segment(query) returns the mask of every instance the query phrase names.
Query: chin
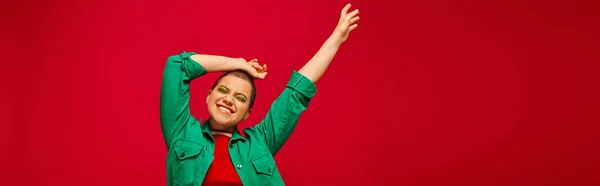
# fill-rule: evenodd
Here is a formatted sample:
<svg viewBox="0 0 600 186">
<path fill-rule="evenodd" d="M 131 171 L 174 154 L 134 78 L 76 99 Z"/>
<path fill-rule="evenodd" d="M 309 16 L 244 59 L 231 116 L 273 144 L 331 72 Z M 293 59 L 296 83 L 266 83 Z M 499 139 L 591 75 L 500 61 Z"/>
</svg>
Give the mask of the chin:
<svg viewBox="0 0 600 186">
<path fill-rule="evenodd" d="M 217 124 L 226 126 L 227 125 L 231 122 L 230 121 L 221 117 L 222 116 L 215 116 L 217 117 L 213 117 L 213 119 L 216 123 Z"/>
<path fill-rule="evenodd" d="M 225 117 L 227 116 L 220 115 L 220 113 L 215 113 L 217 114 L 211 115 L 211 116 L 216 123 L 217 124 L 225 126 L 228 126 L 237 124 L 233 118 Z"/>
</svg>

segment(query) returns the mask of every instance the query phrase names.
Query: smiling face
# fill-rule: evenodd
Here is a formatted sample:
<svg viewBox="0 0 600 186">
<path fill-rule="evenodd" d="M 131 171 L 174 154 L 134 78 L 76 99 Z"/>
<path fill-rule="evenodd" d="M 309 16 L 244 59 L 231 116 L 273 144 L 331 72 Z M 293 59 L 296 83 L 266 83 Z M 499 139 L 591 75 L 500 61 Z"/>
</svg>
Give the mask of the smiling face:
<svg viewBox="0 0 600 186">
<path fill-rule="evenodd" d="M 253 97 L 253 85 L 250 83 L 251 79 L 249 80 L 234 74 L 226 74 L 216 82 L 214 88 L 210 90 L 207 99 L 208 111 L 210 115 L 210 122 L 213 130 L 220 130 L 232 132 L 241 121 L 247 119 L 251 111 L 251 104 Z"/>
</svg>

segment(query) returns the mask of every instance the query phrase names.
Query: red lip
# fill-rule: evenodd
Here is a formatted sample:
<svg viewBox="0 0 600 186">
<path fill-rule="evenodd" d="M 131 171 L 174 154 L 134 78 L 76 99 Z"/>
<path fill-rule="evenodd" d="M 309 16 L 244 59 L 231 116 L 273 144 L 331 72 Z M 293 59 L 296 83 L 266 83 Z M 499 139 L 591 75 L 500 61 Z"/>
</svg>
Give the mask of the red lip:
<svg viewBox="0 0 600 186">
<path fill-rule="evenodd" d="M 217 107 L 220 107 L 218 106 L 223 107 L 229 110 L 232 114 L 236 112 L 232 109 L 232 108 L 222 104 L 217 103 Z"/>
</svg>

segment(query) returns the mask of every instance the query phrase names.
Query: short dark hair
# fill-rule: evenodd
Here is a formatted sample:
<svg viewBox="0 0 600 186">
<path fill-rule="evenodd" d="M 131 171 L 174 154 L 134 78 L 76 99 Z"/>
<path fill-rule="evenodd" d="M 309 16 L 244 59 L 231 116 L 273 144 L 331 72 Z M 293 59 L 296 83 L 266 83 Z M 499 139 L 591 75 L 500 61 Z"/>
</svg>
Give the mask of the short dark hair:
<svg viewBox="0 0 600 186">
<path fill-rule="evenodd" d="M 249 109 L 250 108 L 254 107 L 253 106 L 256 95 L 256 87 L 253 79 L 247 72 L 240 70 L 236 70 L 234 71 L 230 71 L 223 74 L 217 79 L 211 89 L 212 90 L 218 85 L 221 79 L 229 75 L 237 77 L 247 81 L 251 84 L 252 89 L 250 97 Z"/>
</svg>

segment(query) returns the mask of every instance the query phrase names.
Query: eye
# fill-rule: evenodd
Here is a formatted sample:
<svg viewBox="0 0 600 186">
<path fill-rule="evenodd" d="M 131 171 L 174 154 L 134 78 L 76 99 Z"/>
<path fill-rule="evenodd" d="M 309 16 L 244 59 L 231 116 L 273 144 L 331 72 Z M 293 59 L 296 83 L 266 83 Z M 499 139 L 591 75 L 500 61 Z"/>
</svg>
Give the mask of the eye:
<svg viewBox="0 0 600 186">
<path fill-rule="evenodd" d="M 228 89 L 224 87 L 219 87 L 218 90 L 219 92 L 224 93 L 228 93 Z"/>
<path fill-rule="evenodd" d="M 242 102 L 246 102 L 246 98 L 242 96 L 238 96 L 240 95 L 236 96 L 236 100 L 237 99 Z"/>
</svg>

